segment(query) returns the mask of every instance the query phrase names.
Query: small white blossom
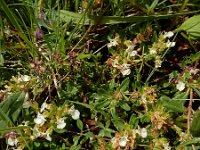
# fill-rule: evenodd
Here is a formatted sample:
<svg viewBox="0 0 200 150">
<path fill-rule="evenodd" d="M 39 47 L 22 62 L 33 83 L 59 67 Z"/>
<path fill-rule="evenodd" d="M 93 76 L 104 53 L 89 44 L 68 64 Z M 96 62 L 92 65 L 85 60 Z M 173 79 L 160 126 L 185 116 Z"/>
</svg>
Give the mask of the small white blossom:
<svg viewBox="0 0 200 150">
<path fill-rule="evenodd" d="M 148 133 L 147 134 L 147 129 L 146 128 L 142 128 L 138 130 L 138 134 L 143 138 L 146 138 Z"/>
<path fill-rule="evenodd" d="M 69 113 L 72 117 L 74 120 L 78 120 L 80 116 L 80 114 L 79 110 L 74 109 L 74 106 L 72 106 L 69 111 Z"/>
<path fill-rule="evenodd" d="M 30 81 L 31 77 L 27 75 L 21 75 L 18 80 L 18 81 L 22 82 L 26 82 Z"/>
<path fill-rule="evenodd" d="M 63 129 L 66 125 L 65 120 L 64 122 L 64 118 L 60 118 L 56 120 L 58 121 L 56 122 L 58 130 L 59 129 Z"/>
<path fill-rule="evenodd" d="M 132 57 L 136 56 L 137 55 L 137 51 L 135 50 L 132 51 L 128 54 Z"/>
<path fill-rule="evenodd" d="M 47 141 L 52 141 L 52 138 L 50 137 L 51 131 L 49 129 L 43 134 L 45 135 L 45 139 L 49 140 Z"/>
<path fill-rule="evenodd" d="M 25 108 L 29 108 L 31 106 L 31 102 L 29 100 L 25 100 L 23 103 L 23 106 L 21 107 Z"/>
<path fill-rule="evenodd" d="M 107 44 L 107 46 L 108 48 L 117 46 L 118 45 L 117 41 L 115 41 L 114 39 L 109 41 L 111 42 Z"/>
<path fill-rule="evenodd" d="M 160 56 L 156 56 L 155 61 L 155 68 L 160 68 L 162 64 L 162 62 Z"/>
<path fill-rule="evenodd" d="M 132 41 L 128 40 L 127 39 L 124 43 L 127 47 L 126 51 L 133 51 L 135 47 L 135 45 Z"/>
<path fill-rule="evenodd" d="M 113 149 L 114 147 L 115 149 L 118 144 L 119 140 L 117 137 L 113 137 L 111 140 L 112 145 Z"/>
<path fill-rule="evenodd" d="M 174 36 L 174 33 L 171 31 L 167 32 L 164 33 L 164 38 L 172 38 L 170 37 Z"/>
<path fill-rule="evenodd" d="M 117 46 L 119 41 L 119 35 L 117 36 L 113 39 L 109 39 L 110 43 L 107 44 L 107 46 L 108 48 Z"/>
<path fill-rule="evenodd" d="M 131 73 L 131 69 L 129 68 L 123 68 L 121 71 L 122 75 L 125 76 L 130 74 Z"/>
<path fill-rule="evenodd" d="M 185 88 L 185 83 L 181 82 L 183 81 L 178 81 L 177 85 L 176 83 L 176 87 L 179 91 L 183 91 Z"/>
<path fill-rule="evenodd" d="M 128 75 L 131 73 L 130 64 L 122 64 L 121 69 L 122 70 L 120 70 L 123 75 L 123 76 Z"/>
<path fill-rule="evenodd" d="M 34 121 L 35 123 L 40 125 L 41 126 L 45 123 L 46 119 L 45 118 L 42 114 L 38 113 L 37 116 L 38 117 L 34 119 Z"/>
<path fill-rule="evenodd" d="M 191 69 L 190 72 L 190 76 L 191 74 L 196 75 L 199 71 L 199 69 Z"/>
<path fill-rule="evenodd" d="M 49 109 L 49 104 L 48 104 L 45 102 L 41 105 L 40 112 L 42 112 L 46 109 Z"/>
<path fill-rule="evenodd" d="M 174 47 L 176 43 L 175 42 L 171 42 L 168 40 L 166 44 L 166 46 L 167 48 Z"/>
<path fill-rule="evenodd" d="M 119 145 L 122 147 L 125 147 L 128 141 L 129 141 L 127 136 L 122 136 L 124 137 L 121 137 L 119 141 Z"/>
<path fill-rule="evenodd" d="M 7 140 L 7 144 L 10 146 L 17 146 L 18 141 L 16 137 L 9 137 Z"/>
<path fill-rule="evenodd" d="M 156 55 L 157 54 L 157 50 L 154 48 L 149 48 L 150 51 L 148 52 L 152 55 Z"/>
</svg>

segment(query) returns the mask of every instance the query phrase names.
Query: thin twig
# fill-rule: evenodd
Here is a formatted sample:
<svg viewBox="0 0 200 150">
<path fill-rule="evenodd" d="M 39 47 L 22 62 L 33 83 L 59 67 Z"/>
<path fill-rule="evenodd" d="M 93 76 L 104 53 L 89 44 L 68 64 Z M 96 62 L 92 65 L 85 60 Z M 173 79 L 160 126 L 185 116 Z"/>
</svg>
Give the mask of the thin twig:
<svg viewBox="0 0 200 150">
<path fill-rule="evenodd" d="M 191 87 L 190 92 L 190 98 L 188 108 L 187 122 L 187 128 L 188 134 L 189 132 L 191 121 L 190 122 L 192 109 L 193 97 L 193 90 Z"/>
</svg>

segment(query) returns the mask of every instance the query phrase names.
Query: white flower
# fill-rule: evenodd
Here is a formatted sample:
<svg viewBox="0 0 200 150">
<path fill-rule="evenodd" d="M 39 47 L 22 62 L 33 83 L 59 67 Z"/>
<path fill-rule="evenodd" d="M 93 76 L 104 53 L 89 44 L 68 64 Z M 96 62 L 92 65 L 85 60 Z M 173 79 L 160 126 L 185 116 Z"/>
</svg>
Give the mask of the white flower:
<svg viewBox="0 0 200 150">
<path fill-rule="evenodd" d="M 79 110 L 74 109 L 74 106 L 72 106 L 69 111 L 69 113 L 72 117 L 74 120 L 78 120 L 80 116 L 80 114 Z"/>
<path fill-rule="evenodd" d="M 175 34 L 171 31 L 167 32 L 164 33 L 164 38 L 170 38 Z"/>
<path fill-rule="evenodd" d="M 47 133 L 45 138 L 49 141 L 52 141 L 52 138 L 51 138 L 49 133 Z"/>
<path fill-rule="evenodd" d="M 116 148 L 118 144 L 117 143 L 119 142 L 119 138 L 115 137 L 114 136 L 111 140 L 112 146 L 114 148 Z"/>
<path fill-rule="evenodd" d="M 110 43 L 107 44 L 107 46 L 108 48 L 117 46 L 119 41 L 119 35 L 117 36 L 113 39 L 109 39 Z"/>
<path fill-rule="evenodd" d="M 52 141 L 52 140 L 51 136 L 50 138 L 51 130 L 48 129 L 44 134 L 45 135 L 45 139 L 49 140 L 47 141 Z"/>
<path fill-rule="evenodd" d="M 37 127 L 34 127 L 33 130 L 33 139 L 37 138 L 41 136 L 42 132 L 41 133 Z"/>
<path fill-rule="evenodd" d="M 147 134 L 147 129 L 146 128 L 142 128 L 138 130 L 138 134 L 143 138 L 146 138 L 148 133 Z"/>
<path fill-rule="evenodd" d="M 190 72 L 190 76 L 191 74 L 196 75 L 198 73 L 199 69 L 191 69 Z"/>
<path fill-rule="evenodd" d="M 135 50 L 132 51 L 128 54 L 132 57 L 136 56 L 137 55 L 137 51 Z"/>
<path fill-rule="evenodd" d="M 38 113 L 37 116 L 38 117 L 34 119 L 34 121 L 35 123 L 40 125 L 41 126 L 45 123 L 46 119 L 45 118 L 42 114 Z"/>
<path fill-rule="evenodd" d="M 123 68 L 121 71 L 122 75 L 125 76 L 130 74 L 131 73 L 131 69 L 129 68 Z"/>
<path fill-rule="evenodd" d="M 160 56 L 156 56 L 155 61 L 155 68 L 160 68 L 162 64 L 162 62 Z"/>
<path fill-rule="evenodd" d="M 121 137 L 119 141 L 119 145 L 122 147 L 125 147 L 128 141 L 129 141 L 127 136 L 122 136 L 124 137 Z"/>
<path fill-rule="evenodd" d="M 66 125 L 65 121 L 64 123 L 64 118 L 60 118 L 56 120 L 58 121 L 56 122 L 58 130 L 59 129 L 63 129 Z"/>
<path fill-rule="evenodd" d="M 46 109 L 49 109 L 49 104 L 48 104 L 45 102 L 41 105 L 40 112 L 42 112 Z"/>
<path fill-rule="evenodd" d="M 115 41 L 114 39 L 109 41 L 111 42 L 107 44 L 107 46 L 108 48 L 117 46 L 118 45 L 117 41 Z"/>
<path fill-rule="evenodd" d="M 150 51 L 148 52 L 152 55 L 156 55 L 157 54 L 157 50 L 154 48 L 149 48 Z"/>
<path fill-rule="evenodd" d="M 132 41 L 128 40 L 127 39 L 124 43 L 127 47 L 126 51 L 130 51 L 134 50 L 135 46 L 135 45 Z"/>
<path fill-rule="evenodd" d="M 129 68 L 130 66 L 130 64 L 122 64 L 121 68 L 123 69 L 120 70 L 123 75 L 123 76 L 128 75 L 131 73 L 131 69 Z"/>
<path fill-rule="evenodd" d="M 31 106 L 31 102 L 29 100 L 25 100 L 23 103 L 23 108 L 29 108 Z"/>
<path fill-rule="evenodd" d="M 171 42 L 168 40 L 166 44 L 166 46 L 167 48 L 174 47 L 176 43 L 175 42 Z"/>
<path fill-rule="evenodd" d="M 112 66 L 115 68 L 119 67 L 119 64 L 117 59 L 116 59 L 112 62 Z"/>
<path fill-rule="evenodd" d="M 178 81 L 177 85 L 176 83 L 176 87 L 179 91 L 183 91 L 185 88 L 185 83 L 181 82 L 183 81 Z"/>
<path fill-rule="evenodd" d="M 7 140 L 7 144 L 10 146 L 17 146 L 18 141 L 16 137 L 9 137 Z"/>
<path fill-rule="evenodd" d="M 19 81 L 23 82 L 27 82 L 30 81 L 31 77 L 27 75 L 21 75 L 18 80 Z"/>
</svg>

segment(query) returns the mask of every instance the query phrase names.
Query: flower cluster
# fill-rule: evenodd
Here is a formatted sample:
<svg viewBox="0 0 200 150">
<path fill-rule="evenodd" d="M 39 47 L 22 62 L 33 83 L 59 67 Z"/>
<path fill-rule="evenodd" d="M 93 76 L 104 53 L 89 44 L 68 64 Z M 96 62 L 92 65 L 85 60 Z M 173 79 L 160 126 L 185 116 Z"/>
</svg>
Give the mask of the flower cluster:
<svg viewBox="0 0 200 150">
<path fill-rule="evenodd" d="M 157 41 L 154 43 L 153 44 L 151 48 L 149 48 L 149 54 L 153 56 L 155 60 L 155 68 L 157 68 L 161 67 L 162 61 L 161 57 L 165 50 L 167 49 L 175 46 L 175 42 L 171 42 L 169 39 L 174 36 L 174 33 L 170 31 L 168 32 L 161 33 Z"/>
<path fill-rule="evenodd" d="M 133 63 L 134 58 L 137 56 L 137 49 L 136 51 L 135 46 L 134 42 L 133 42 L 129 40 L 125 40 L 123 44 L 119 42 L 121 42 L 119 35 L 114 38 L 115 39 L 110 40 L 110 43 L 107 44 L 108 48 L 114 47 L 118 45 L 123 45 L 127 48 L 125 49 L 120 49 L 120 52 L 118 54 L 114 54 L 110 59 L 108 59 L 107 63 L 110 63 L 114 69 L 119 70 L 123 76 L 129 75 L 131 72 L 131 66 Z"/>
<path fill-rule="evenodd" d="M 38 108 L 36 103 L 34 104 L 32 104 L 32 108 L 38 110 L 36 117 L 34 119 L 34 125 L 35 126 L 31 127 L 32 125 L 27 122 L 23 123 L 25 124 L 19 125 L 22 126 L 26 127 L 30 126 L 29 128 L 25 128 L 24 130 L 24 134 L 28 135 L 31 141 L 33 141 L 38 138 L 44 138 L 49 141 L 52 141 L 52 134 L 54 130 L 62 130 L 66 127 L 66 123 L 65 120 L 66 120 L 68 116 L 70 116 L 75 120 L 79 119 L 80 115 L 80 114 L 79 110 L 75 109 L 72 105 L 70 109 L 67 104 L 61 107 L 58 107 L 54 104 L 45 102 L 40 106 L 42 107 Z M 7 137 L 8 145 L 13 146 L 17 146 L 19 149 L 19 147 L 22 149 L 26 146 L 24 141 L 22 140 L 20 136 L 18 138 L 16 133 L 15 135 Z"/>
<path fill-rule="evenodd" d="M 116 132 L 114 137 L 111 139 L 112 147 L 112 148 L 116 149 L 123 148 L 128 149 L 132 148 L 133 150 L 136 138 L 146 138 L 148 135 L 147 129 L 146 128 L 142 128 L 138 127 L 138 129 L 127 129 L 121 133 L 117 132 Z"/>
</svg>

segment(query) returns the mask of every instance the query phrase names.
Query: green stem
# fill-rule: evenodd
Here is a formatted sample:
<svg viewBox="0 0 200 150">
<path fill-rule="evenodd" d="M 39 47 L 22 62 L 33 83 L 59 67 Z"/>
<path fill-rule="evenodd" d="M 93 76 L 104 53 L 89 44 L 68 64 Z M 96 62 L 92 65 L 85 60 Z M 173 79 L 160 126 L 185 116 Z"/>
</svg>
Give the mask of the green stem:
<svg viewBox="0 0 200 150">
<path fill-rule="evenodd" d="M 184 1 L 180 9 L 179 8 L 179 12 L 182 12 L 185 8 L 189 1 L 190 0 L 184 0 Z"/>
</svg>

